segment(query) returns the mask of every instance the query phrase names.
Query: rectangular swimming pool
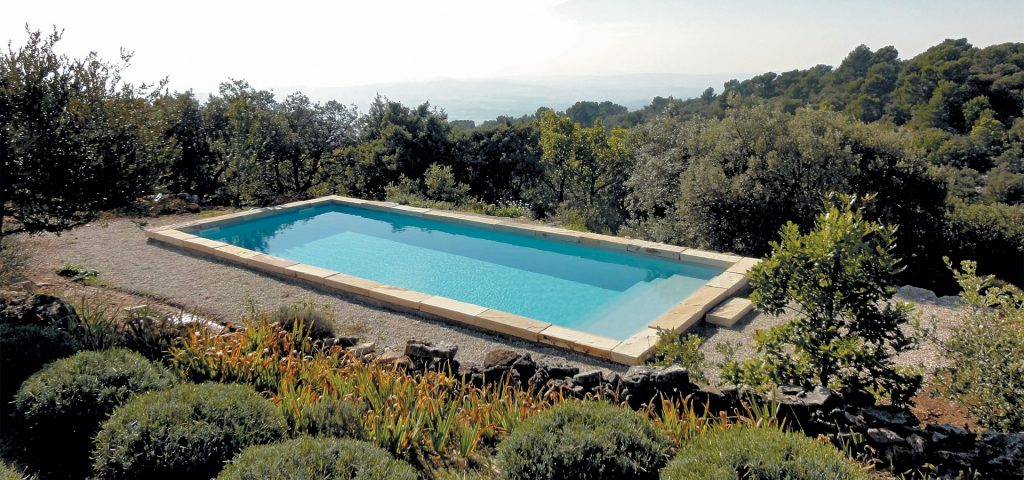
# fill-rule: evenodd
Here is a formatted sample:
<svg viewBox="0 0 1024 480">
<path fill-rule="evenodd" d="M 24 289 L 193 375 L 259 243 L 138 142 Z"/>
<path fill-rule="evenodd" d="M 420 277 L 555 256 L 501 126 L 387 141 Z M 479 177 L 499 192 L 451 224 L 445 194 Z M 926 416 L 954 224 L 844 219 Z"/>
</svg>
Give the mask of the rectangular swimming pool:
<svg viewBox="0 0 1024 480">
<path fill-rule="evenodd" d="M 403 292 L 397 304 L 440 303 L 431 299 L 454 300 L 455 307 L 440 305 L 466 315 L 480 317 L 505 315 L 505 321 L 520 318 L 539 338 L 548 325 L 556 327 L 551 333 L 611 349 L 641 334 L 650 344 L 653 325 L 703 292 L 707 297 L 709 281 L 740 280 L 726 271 L 741 258 L 723 255 L 687 256 L 688 249 L 496 220 L 360 200 L 331 197 L 323 199 L 186 225 L 178 230 L 164 229 L 164 236 L 176 231 L 182 245 L 240 256 L 250 266 L 263 259 L 296 276 L 360 285 L 369 290 L 392 288 L 387 293 Z M 739 288 L 732 284 L 710 291 L 718 297 L 698 306 L 702 313 Z"/>
</svg>

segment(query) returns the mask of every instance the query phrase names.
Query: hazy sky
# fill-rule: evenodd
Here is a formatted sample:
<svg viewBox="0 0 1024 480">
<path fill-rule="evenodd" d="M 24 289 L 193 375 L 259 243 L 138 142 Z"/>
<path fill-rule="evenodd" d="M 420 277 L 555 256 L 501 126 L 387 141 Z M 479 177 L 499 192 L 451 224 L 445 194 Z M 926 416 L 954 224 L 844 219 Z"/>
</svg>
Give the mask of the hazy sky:
<svg viewBox="0 0 1024 480">
<path fill-rule="evenodd" d="M 293 86 L 321 87 L 446 78 L 478 78 L 550 75 L 656 73 L 747 73 L 808 67 L 820 63 L 836 64 L 861 42 L 874 49 L 893 44 L 905 59 L 946 38 L 966 37 L 977 46 L 1024 40 L 1024 0 L 691 1 L 645 0 L 420 0 L 232 2 L 219 0 L 155 2 L 95 0 L 12 0 L 5 3 L 0 21 L 0 38 L 23 43 L 25 23 L 47 31 L 53 24 L 65 30 L 63 51 L 77 56 L 94 50 L 113 60 L 122 46 L 136 53 L 127 77 L 136 81 L 170 77 L 172 88 L 211 91 L 227 77 L 244 78 L 258 88 Z"/>
</svg>

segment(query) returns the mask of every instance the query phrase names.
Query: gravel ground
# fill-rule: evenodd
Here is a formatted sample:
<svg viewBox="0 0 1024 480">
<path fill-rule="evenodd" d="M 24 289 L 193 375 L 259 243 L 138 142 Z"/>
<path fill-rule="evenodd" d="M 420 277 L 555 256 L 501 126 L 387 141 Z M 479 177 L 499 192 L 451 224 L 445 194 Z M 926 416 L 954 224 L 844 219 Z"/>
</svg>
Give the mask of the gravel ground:
<svg viewBox="0 0 1024 480">
<path fill-rule="evenodd" d="M 401 348 L 409 338 L 459 345 L 457 357 L 461 362 L 480 362 L 488 351 L 497 348 L 511 348 L 527 352 L 539 359 L 561 360 L 584 369 L 624 371 L 626 367 L 557 348 L 486 333 L 408 312 L 393 310 L 373 301 L 319 289 L 300 282 L 265 274 L 181 249 L 147 241 L 141 227 L 130 219 L 112 218 L 82 226 L 59 236 L 47 235 L 31 238 L 29 244 L 39 268 L 33 276 L 38 281 L 64 262 L 80 264 L 100 271 L 103 282 L 122 291 L 145 296 L 220 320 L 236 319 L 256 308 L 271 309 L 283 304 L 305 301 L 328 305 L 342 332 L 348 330 L 377 343 L 378 352 L 388 348 Z M 754 312 L 731 328 L 704 326 L 694 330 L 707 340 L 702 347 L 709 364 L 707 375 L 712 386 L 719 380 L 719 365 L 724 357 L 719 350 L 720 345 L 735 344 L 737 359 L 752 354 L 752 333 L 787 320 L 787 315 L 776 317 Z M 901 299 L 915 302 L 924 319 L 935 319 L 939 336 L 944 336 L 955 311 L 955 299 L 935 297 L 925 290 L 906 287 L 898 294 Z M 927 367 L 936 365 L 938 356 L 932 347 L 901 356 L 902 363 Z M 172 216 L 148 220 L 153 225 L 176 223 L 191 217 Z"/>
</svg>

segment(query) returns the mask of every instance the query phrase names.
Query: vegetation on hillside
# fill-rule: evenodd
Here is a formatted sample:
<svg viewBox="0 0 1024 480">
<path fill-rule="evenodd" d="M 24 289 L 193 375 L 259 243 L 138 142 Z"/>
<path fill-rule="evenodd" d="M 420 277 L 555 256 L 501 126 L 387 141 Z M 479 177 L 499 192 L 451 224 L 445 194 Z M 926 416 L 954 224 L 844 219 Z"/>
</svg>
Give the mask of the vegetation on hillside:
<svg viewBox="0 0 1024 480">
<path fill-rule="evenodd" d="M 950 289 L 940 257 L 977 260 L 979 270 L 1022 285 L 1024 188 L 1024 44 L 1006 44 L 977 49 L 964 40 L 948 40 L 909 60 L 900 59 L 895 49 L 858 47 L 837 67 L 821 66 L 727 83 L 720 94 L 711 89 L 693 100 L 659 98 L 635 113 L 608 102 L 581 102 L 561 113 L 544 108 L 520 119 L 500 118 L 477 127 L 448 120 L 444 112 L 428 104 L 408 106 L 378 96 L 364 114 L 337 102 L 317 103 L 298 92 L 282 98 L 234 78 L 206 99 L 162 87 L 126 84 L 119 76 L 130 57 L 112 64 L 94 56 L 76 60 L 53 52 L 61 35 L 30 32 L 27 43 L 0 55 L 0 149 L 5 175 L 0 201 L 14 221 L 8 230 L 60 230 L 89 219 L 100 209 L 132 208 L 140 196 L 160 192 L 195 194 L 205 203 L 238 206 L 271 204 L 290 199 L 330 193 L 440 205 L 491 213 L 555 218 L 569 226 L 754 255 L 766 254 L 774 234 L 787 220 L 808 228 L 825 192 L 878 196 L 871 218 L 900 226 L 902 242 L 897 246 L 908 267 L 902 281 Z"/>
</svg>

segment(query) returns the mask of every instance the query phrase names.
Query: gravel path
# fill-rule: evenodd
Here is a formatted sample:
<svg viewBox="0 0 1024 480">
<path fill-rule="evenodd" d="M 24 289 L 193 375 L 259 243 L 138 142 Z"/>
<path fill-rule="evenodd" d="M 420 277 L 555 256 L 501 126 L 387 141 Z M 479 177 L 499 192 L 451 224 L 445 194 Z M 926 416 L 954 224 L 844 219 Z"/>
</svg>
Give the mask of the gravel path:
<svg viewBox="0 0 1024 480">
<path fill-rule="evenodd" d="M 79 264 L 98 270 L 103 281 L 120 290 L 153 298 L 220 320 L 234 320 L 255 308 L 272 309 L 280 305 L 305 301 L 326 305 L 331 309 L 342 333 L 347 330 L 377 343 L 378 352 L 390 348 L 402 348 L 409 338 L 459 345 L 457 357 L 462 362 L 480 362 L 488 351 L 497 348 L 511 348 L 531 353 L 535 358 L 561 360 L 585 369 L 624 371 L 626 367 L 557 348 L 486 333 L 408 312 L 394 310 L 373 301 L 316 288 L 304 283 L 266 274 L 177 248 L 147 241 L 141 227 L 130 219 L 113 218 L 91 223 L 58 236 L 47 235 L 31 238 L 29 243 L 39 268 L 36 278 L 66 262 Z M 717 384 L 719 371 L 717 365 L 724 359 L 717 346 L 728 344 L 737 345 L 736 356 L 742 358 L 752 354 L 752 332 L 783 322 L 788 316 L 773 317 L 754 312 L 731 329 L 703 326 L 694 331 L 707 339 L 702 347 L 709 364 L 708 375 L 711 385 Z M 925 317 L 937 318 L 940 334 L 945 331 L 954 311 L 953 304 L 947 299 L 936 299 L 925 291 L 904 288 L 899 297 L 917 302 Z M 911 365 L 935 365 L 936 354 L 933 350 L 922 349 L 900 360 Z M 191 217 L 172 216 L 148 220 L 153 225 L 176 223 Z"/>
</svg>

